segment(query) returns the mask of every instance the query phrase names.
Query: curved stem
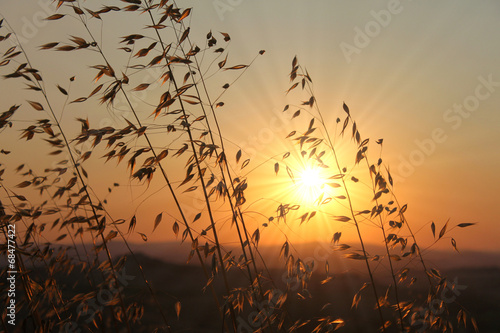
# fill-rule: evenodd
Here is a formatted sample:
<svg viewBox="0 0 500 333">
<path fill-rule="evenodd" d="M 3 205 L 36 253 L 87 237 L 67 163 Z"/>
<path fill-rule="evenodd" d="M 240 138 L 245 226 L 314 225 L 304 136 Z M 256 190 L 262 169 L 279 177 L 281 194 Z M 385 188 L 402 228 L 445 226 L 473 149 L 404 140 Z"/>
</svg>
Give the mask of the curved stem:
<svg viewBox="0 0 500 333">
<path fill-rule="evenodd" d="M 378 217 L 384 241 L 386 253 L 388 257 L 389 265 L 394 286 L 395 290 L 395 294 L 396 304 L 400 321 L 400 326 L 401 332 L 404 332 L 405 330 L 403 319 L 399 296 L 399 290 L 393 265 L 388 243 L 384 224 L 380 213 Z M 374 178 L 373 180 L 373 175 L 371 171 L 369 161 L 368 163 L 368 158 L 365 153 L 365 160 L 372 183 L 371 189 L 375 198 L 376 190 L 376 186 Z M 379 206 L 378 199 L 375 199 L 375 203 L 377 207 Z"/>
<path fill-rule="evenodd" d="M 118 286 L 118 280 L 114 266 L 112 263 L 112 257 L 103 234 L 105 226 L 103 225 L 99 225 L 98 215 L 94 204 L 92 198 L 89 193 L 78 164 L 75 158 L 69 142 L 61 125 L 52 107 L 45 90 L 38 80 L 34 79 L 47 104 L 49 112 L 59 131 L 64 142 L 66 148 L 70 157 L 70 160 L 77 175 L 77 178 L 81 184 L 87 198 L 92 211 L 93 219 L 95 219 L 97 226 L 101 232 L 99 232 L 107 257 L 109 261 L 113 278 Z M 131 330 L 124 301 L 123 302 L 122 292 L 118 290 L 119 302 L 123 312 L 128 332 L 131 333 Z M 21 44 L 18 44 L 30 68 L 33 68 L 28 57 Z M 90 220 L 89 223 L 91 225 Z"/>
<path fill-rule="evenodd" d="M 358 237 L 363 254 L 369 277 L 376 302 L 378 312 L 382 331 L 386 333 L 385 323 L 378 294 L 375 283 L 375 281 L 369 262 L 368 256 L 360 228 L 354 209 L 351 196 L 346 183 L 345 177 L 341 177 L 341 181 L 346 193 L 350 214 L 355 225 Z M 325 132 L 326 137 L 327 141 L 330 146 L 330 149 L 334 157 L 334 160 L 339 174 L 343 174 L 340 164 L 339 159 L 328 130 L 321 111 L 316 100 L 315 100 L 313 91 L 309 80 L 305 80 L 308 90 L 313 97 L 315 101 L 315 106 L 319 116 L 321 124 Z"/>
</svg>

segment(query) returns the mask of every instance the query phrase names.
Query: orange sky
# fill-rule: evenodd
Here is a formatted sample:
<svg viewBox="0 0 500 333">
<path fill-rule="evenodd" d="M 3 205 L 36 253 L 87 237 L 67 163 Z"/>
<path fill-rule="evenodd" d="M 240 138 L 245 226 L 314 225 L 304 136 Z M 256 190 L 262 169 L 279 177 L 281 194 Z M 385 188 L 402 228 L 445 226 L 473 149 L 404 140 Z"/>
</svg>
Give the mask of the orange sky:
<svg viewBox="0 0 500 333">
<path fill-rule="evenodd" d="M 284 1 L 221 1 L 180 1 L 182 7 L 194 6 L 191 18 L 191 38 L 203 44 L 208 31 L 229 33 L 232 39 L 229 45 L 229 62 L 233 65 L 250 62 L 261 49 L 267 50 L 222 98 L 225 104 L 218 112 L 230 157 L 240 148 L 253 160 L 244 170 L 234 166 L 234 171 L 243 175 L 248 171 L 248 201 L 249 219 L 258 227 L 275 209 L 287 179 L 284 168 L 275 177 L 273 166 L 293 145 L 283 138 L 292 130 L 306 129 L 309 118 L 290 119 L 292 113 L 281 113 L 285 104 L 301 102 L 299 95 L 284 95 L 289 86 L 288 75 L 292 58 L 296 54 L 313 78 L 317 101 L 329 124 L 334 125 L 336 117 L 344 117 L 342 102 L 348 104 L 363 136 L 376 140 L 384 137 L 383 158 L 395 177 L 398 200 L 408 204 L 408 216 L 420 240 L 431 242 L 430 222 L 434 221 L 440 228 L 450 218 L 450 225 L 478 221 L 478 226 L 452 232 L 460 248 L 499 251 L 500 247 L 496 239 L 500 231 L 497 212 L 500 162 L 497 145 L 500 140 L 500 69 L 499 65 L 500 45 L 495 34 L 499 29 L 500 5 L 496 2 L 443 1 L 438 3 L 403 1 L 362 1 L 357 3 Z M 84 37 L 84 29 L 77 24 L 69 26 L 62 20 L 49 23 L 40 19 L 54 13 L 49 0 L 38 0 L 37 5 L 23 6 L 24 1 L 1 3 L 0 12 L 18 34 L 34 65 L 45 74 L 46 84 L 60 111 L 64 102 L 55 88 L 56 84 L 67 85 L 69 76 L 74 74 L 78 77 L 72 85 L 71 97 L 80 97 L 79 91 L 91 91 L 94 72 L 88 72 L 88 66 L 99 62 L 97 55 L 80 56 L 75 53 L 38 52 L 39 45 L 76 35 Z M 172 220 L 178 217 L 158 175 L 148 189 L 128 180 L 124 163 L 116 169 L 114 160 L 104 165 L 98 154 L 88 162 L 91 184 L 99 195 L 107 198 L 114 217 L 129 220 L 135 214 L 141 217 L 136 230 L 148 235 L 150 241 L 174 239 L 171 229 Z M 297 220 L 288 222 L 292 230 L 283 224 L 263 229 L 262 242 L 283 241 L 283 232 L 296 241 L 329 240 L 336 230 L 355 240 L 352 226 L 330 221 L 320 215 L 299 227 Z M 0 162 L 12 169 L 20 163 L 29 164 L 32 169 L 51 166 L 53 159 L 31 145 L 19 144 L 15 131 L 8 139 L 2 134 L 2 149 L 14 151 Z M 61 121 L 71 134 L 81 126 L 73 119 L 88 116 L 93 126 L 124 125 L 120 118 L 92 102 L 88 104 L 66 106 Z M 92 26 L 105 42 L 132 33 L 135 25 L 112 19 Z M 32 95 L 10 81 L 1 81 L 2 112 Z M 239 73 L 222 72 L 209 80 L 215 97 L 221 92 L 221 85 L 234 79 Z M 26 120 L 41 118 L 40 114 L 25 105 L 15 120 L 16 129 L 22 129 Z M 136 102 L 144 110 L 144 117 L 150 113 L 145 102 L 156 103 L 158 94 L 136 92 Z M 117 68 L 128 60 L 118 56 L 116 43 L 103 48 L 113 56 Z M 193 207 L 193 214 L 202 207 L 196 198 L 184 194 L 185 204 Z M 165 219 L 155 233 L 151 233 L 155 216 L 163 210 Z M 106 189 L 114 182 L 122 184 L 109 195 Z M 154 72 L 150 77 L 136 78 L 137 82 L 153 80 Z M 217 216 L 223 224 L 225 212 L 222 208 Z M 181 163 L 171 162 L 171 168 L 181 168 Z M 156 144 L 163 145 L 161 136 L 155 136 Z M 131 240 L 140 242 L 140 236 L 134 235 Z M 379 239 L 374 228 L 373 242 Z M 355 158 L 348 155 L 349 164 Z"/>
</svg>

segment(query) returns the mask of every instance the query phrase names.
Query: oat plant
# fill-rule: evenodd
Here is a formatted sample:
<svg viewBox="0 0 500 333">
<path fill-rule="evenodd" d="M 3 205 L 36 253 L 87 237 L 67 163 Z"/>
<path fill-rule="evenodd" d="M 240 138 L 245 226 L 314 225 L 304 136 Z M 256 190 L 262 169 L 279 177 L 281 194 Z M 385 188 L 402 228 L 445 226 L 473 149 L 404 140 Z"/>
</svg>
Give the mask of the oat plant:
<svg viewBox="0 0 500 333">
<path fill-rule="evenodd" d="M 322 187 L 333 188 L 334 191 L 320 191 L 313 205 L 306 206 L 301 211 L 296 203 L 279 204 L 278 219 L 291 212 L 290 207 L 300 211 L 298 218 L 301 224 L 322 215 L 329 221 L 353 225 L 359 241 L 358 249 L 340 242 L 342 232 L 336 232 L 332 238 L 332 247 L 339 251 L 351 251 L 343 256 L 348 259 L 365 262 L 368 280 L 354 296 L 352 308 L 358 307 L 365 288 L 372 289 L 374 307 L 379 319 L 379 330 L 383 332 L 437 331 L 453 331 L 453 328 L 469 320 L 477 332 L 477 326 L 469 311 L 458 303 L 459 309 L 456 320 L 439 294 L 456 287 L 435 268 L 430 268 L 422 254 L 450 232 L 447 221 L 442 227 L 436 239 L 436 226 L 433 221 L 430 228 L 436 240 L 422 250 L 409 222 L 404 216 L 409 206 L 400 204 L 395 194 L 389 166 L 385 165 L 382 158 L 383 139 L 371 140 L 363 137 L 349 107 L 344 103 L 332 129 L 331 119 L 325 119 L 314 93 L 312 79 L 308 72 L 301 67 L 296 57 L 292 61 L 290 76 L 291 85 L 287 91 L 287 95 L 293 90 L 301 90 L 300 96 L 305 99 L 299 104 L 287 104 L 283 111 L 292 117 L 307 117 L 307 128 L 302 132 L 298 130 L 292 130 L 286 138 L 294 142 L 294 152 L 288 151 L 273 165 L 276 173 L 284 166 L 291 181 L 299 181 L 293 171 L 297 164 L 292 156 L 299 156 L 300 164 L 327 171 L 322 176 Z M 428 283 L 428 296 L 424 303 L 420 300 L 403 298 L 401 291 L 410 287 L 416 282 L 416 276 L 411 277 L 410 269 L 424 272 Z M 384 246 L 384 253 L 372 254 L 365 240 L 373 228 L 378 229 Z M 289 253 L 289 245 L 287 241 L 282 247 L 287 266 L 297 266 L 293 277 L 300 279 L 308 275 L 301 271 L 301 265 Z M 377 281 L 380 266 L 385 267 L 390 276 L 390 283 Z M 329 318 L 322 318 L 315 331 L 333 327 Z M 475 223 L 461 223 L 454 227 L 465 228 Z M 451 244 L 457 252 L 456 241 L 451 237 Z M 353 197 L 354 192 L 362 196 L 365 200 Z M 337 327 L 345 323 L 337 319 Z M 328 261 L 325 268 L 328 273 Z"/>
<path fill-rule="evenodd" d="M 298 298 L 315 298 L 308 290 L 316 263 L 303 261 L 280 224 L 297 217 L 306 229 L 310 221 L 322 216 L 335 223 L 353 226 L 359 242 L 359 249 L 340 243 L 341 231 L 332 235 L 331 250 L 344 252 L 347 259 L 363 261 L 369 278 L 346 307 L 354 310 L 365 303 L 374 308 L 378 322 L 373 331 L 415 332 L 417 323 L 436 331 L 451 331 L 454 326 L 448 306 L 437 295 L 452 284 L 438 270 L 427 265 L 424 254 L 427 248 L 417 244 L 416 236 L 405 216 L 407 205 L 401 205 L 394 194 L 392 177 L 381 156 L 383 140 L 372 141 L 364 136 L 345 103 L 334 127 L 325 119 L 314 94 L 311 76 L 293 58 L 289 94 L 301 90 L 302 103 L 286 105 L 284 112 L 304 121 L 305 131 L 292 131 L 285 140 L 294 146 L 280 158 L 269 156 L 275 174 L 285 169 L 292 182 L 296 181 L 293 158 L 327 171 L 329 180 L 323 185 L 334 189 L 336 194 L 321 193 L 311 206 L 292 201 L 278 203 L 273 217 L 258 202 L 247 202 L 251 163 L 244 148 L 235 146 L 225 136 L 220 120 L 224 97 L 264 53 L 264 49 L 239 62 L 230 56 L 231 38 L 227 32 L 202 32 L 191 30 L 192 8 L 180 8 L 175 1 L 122 0 L 119 4 L 96 8 L 94 3 L 71 0 L 58 0 L 56 13 L 46 18 L 51 24 L 79 29 L 79 33 L 64 40 L 41 41 L 39 52 L 49 52 L 62 61 L 82 60 L 94 80 L 87 92 L 72 89 L 81 72 L 68 73 L 66 83 L 54 83 L 49 73 L 36 69 L 36 56 L 26 52 L 5 18 L 0 21 L 1 71 L 4 82 L 21 82 L 27 95 L 0 113 L 0 135 L 46 147 L 53 166 L 44 168 L 28 158 L 15 166 L 8 164 L 10 151 L 2 146 L 0 220 L 2 233 L 8 241 L 8 225 L 16 224 L 16 265 L 19 271 L 18 316 L 16 331 L 55 332 L 94 332 L 183 331 L 179 317 L 189 318 L 174 290 L 159 291 L 151 282 L 128 238 L 135 234 L 147 243 L 148 234 L 136 230 L 145 218 L 136 209 L 131 215 L 117 216 L 94 180 L 101 170 L 121 168 L 128 172 L 130 188 L 147 193 L 145 201 L 159 200 L 162 204 L 152 215 L 153 234 L 161 224 L 168 224 L 180 243 L 190 243 L 190 250 L 184 254 L 187 262 L 195 261 L 206 285 L 199 292 L 210 299 L 219 316 L 214 321 L 221 332 L 326 332 L 349 329 L 350 322 L 335 313 L 321 313 L 306 319 L 289 309 Z M 277 228 L 286 240 L 281 249 L 286 275 L 282 281 L 268 268 L 266 255 L 258 251 L 264 228 Z M 423 271 L 430 287 L 427 300 L 408 299 L 410 269 Z M 68 125 L 68 112 L 100 107 L 112 121 L 101 127 L 84 114 Z M 120 273 L 131 263 L 138 269 L 144 290 L 135 294 Z M 112 41 L 102 37 L 106 21 L 133 22 Z M 377 230 L 385 252 L 373 255 L 366 241 L 367 226 Z M 145 303 L 150 303 L 158 320 L 153 323 L 144 322 Z M 111 244 L 120 243 L 128 250 L 128 256 L 115 256 Z M 471 314 L 461 308 L 457 322 L 465 324 Z M 452 230 L 443 225 L 435 242 L 440 241 Z M 429 309 L 437 300 L 440 312 L 417 311 L 417 307 Z M 110 196 L 121 185 L 112 181 L 107 185 Z M 380 266 L 390 273 L 389 283 L 380 276 Z M 365 201 L 353 197 L 360 187 L 366 195 Z M 4 315 L 1 324 L 6 332 L 10 329 Z M 0 284 L 5 285 L 6 267 Z M 9 250 L 1 247 L 2 256 Z"/>
</svg>

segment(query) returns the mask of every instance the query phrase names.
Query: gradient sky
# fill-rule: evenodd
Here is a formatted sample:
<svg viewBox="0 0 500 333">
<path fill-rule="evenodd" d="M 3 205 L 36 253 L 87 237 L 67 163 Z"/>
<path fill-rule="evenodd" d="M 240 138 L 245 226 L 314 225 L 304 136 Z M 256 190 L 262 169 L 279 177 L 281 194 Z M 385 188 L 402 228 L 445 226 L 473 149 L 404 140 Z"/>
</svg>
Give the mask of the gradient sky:
<svg viewBox="0 0 500 333">
<path fill-rule="evenodd" d="M 460 249 L 500 250 L 497 238 L 500 233 L 499 213 L 500 161 L 498 146 L 500 142 L 500 42 L 496 33 L 500 30 L 500 4 L 496 1 L 355 1 L 351 1 L 245 0 L 219 0 L 215 1 L 178 1 L 180 7 L 192 7 L 190 38 L 203 44 L 207 31 L 230 33 L 229 60 L 231 64 L 249 63 L 261 49 L 267 50 L 223 97 L 224 105 L 219 114 L 225 137 L 236 145 L 229 148 L 236 151 L 238 146 L 246 150 L 255 166 L 272 156 L 287 151 L 282 139 L 299 123 L 282 114 L 283 106 L 293 99 L 284 95 L 290 84 L 287 75 L 295 54 L 313 78 L 317 101 L 331 123 L 341 114 L 342 102 L 348 104 L 364 137 L 375 139 L 384 138 L 383 161 L 389 165 L 396 182 L 398 200 L 408 204 L 408 217 L 418 232 L 417 236 L 425 241 L 431 240 L 430 224 L 432 220 L 440 227 L 450 218 L 450 225 L 468 222 L 478 222 L 477 226 L 461 230 L 455 229 L 453 235 Z M 55 22 L 51 25 L 39 19 L 51 15 L 50 0 L 24 1 L 0 3 L 0 12 L 23 39 L 23 46 L 53 86 L 66 80 L 77 64 L 92 64 L 93 58 L 81 59 L 58 53 L 36 53 L 38 45 L 85 33 L 80 26 L 62 28 L 64 23 Z M 124 166 L 118 171 L 103 171 L 125 185 L 116 190 L 122 201 L 133 199 L 135 203 L 146 200 L 137 210 L 147 222 L 138 228 L 153 240 L 172 239 L 170 225 L 159 226 L 160 233 L 150 234 L 153 219 L 162 200 L 152 193 L 161 187 L 150 189 L 150 194 L 134 193 L 134 185 L 126 180 Z M 87 114 L 96 125 L 117 121 L 105 110 L 85 110 L 75 107 L 64 112 L 64 120 L 70 130 L 80 127 L 73 119 Z M 344 226 L 335 226 L 322 221 L 295 228 L 301 236 L 296 239 L 305 241 L 321 237 L 331 238 L 331 234 Z M 262 177 L 274 175 L 271 162 L 255 172 L 253 200 L 258 200 L 270 192 L 261 183 Z M 129 34 L 130 23 L 106 21 L 101 29 L 104 40 Z M 1 81 L 2 111 L 23 98 L 22 91 Z M 19 147 L 18 154 L 10 157 L 10 164 L 21 159 L 29 149 L 13 141 L 1 144 Z M 81 73 L 73 89 L 90 86 L 91 74 Z M 129 219 L 134 211 L 115 207 L 117 217 Z M 40 116 L 25 110 L 19 121 Z M 49 157 L 41 155 L 34 164 L 43 161 L 50 165 Z M 230 72 L 226 78 L 214 78 L 215 83 L 237 75 Z M 263 131 L 271 128 L 271 138 Z M 94 7 L 93 2 L 87 1 L 85 6 Z M 105 193 L 106 187 L 97 191 Z"/>
</svg>

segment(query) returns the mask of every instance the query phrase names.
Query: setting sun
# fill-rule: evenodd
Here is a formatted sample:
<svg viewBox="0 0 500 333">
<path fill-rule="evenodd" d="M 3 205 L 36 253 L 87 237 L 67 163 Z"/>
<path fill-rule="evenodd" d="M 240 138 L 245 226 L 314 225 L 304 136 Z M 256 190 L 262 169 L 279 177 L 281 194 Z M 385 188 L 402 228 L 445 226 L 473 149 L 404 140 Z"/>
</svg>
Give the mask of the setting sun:
<svg viewBox="0 0 500 333">
<path fill-rule="evenodd" d="M 320 168 L 315 166 L 307 166 L 300 172 L 299 179 L 296 186 L 298 186 L 297 190 L 302 202 L 310 204 L 315 204 L 322 195 L 325 191 L 325 179 Z"/>
</svg>

